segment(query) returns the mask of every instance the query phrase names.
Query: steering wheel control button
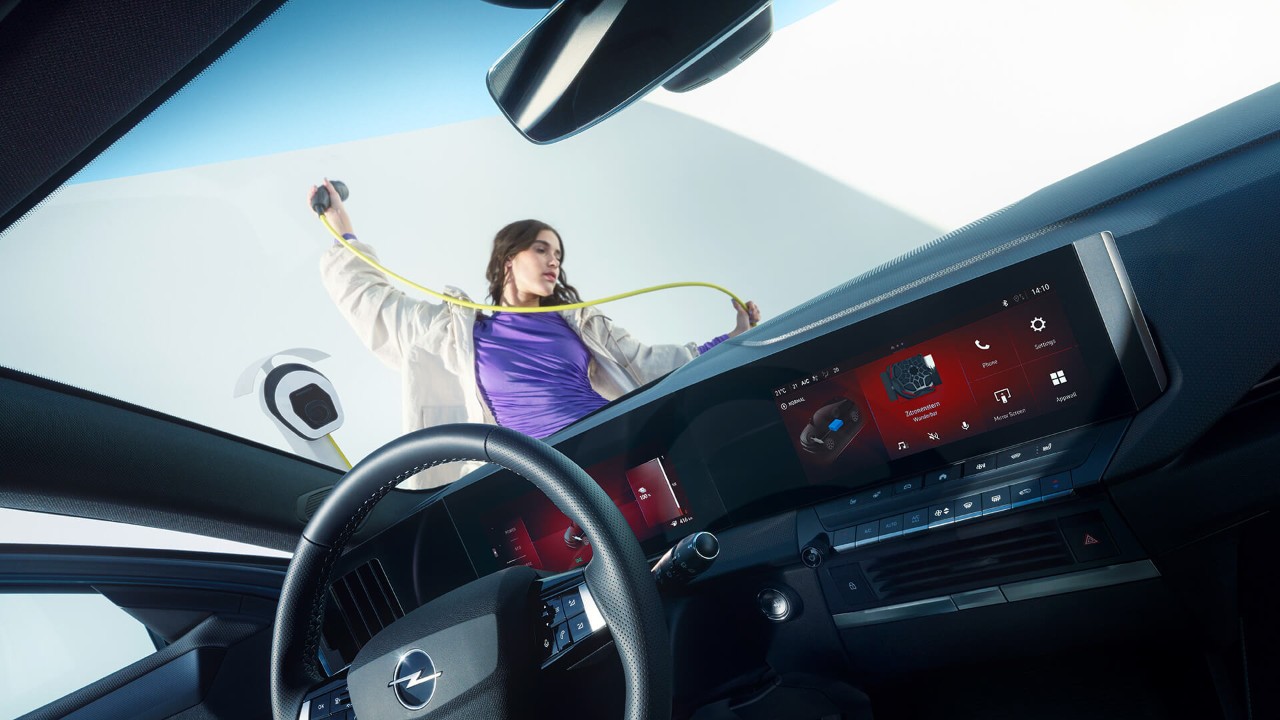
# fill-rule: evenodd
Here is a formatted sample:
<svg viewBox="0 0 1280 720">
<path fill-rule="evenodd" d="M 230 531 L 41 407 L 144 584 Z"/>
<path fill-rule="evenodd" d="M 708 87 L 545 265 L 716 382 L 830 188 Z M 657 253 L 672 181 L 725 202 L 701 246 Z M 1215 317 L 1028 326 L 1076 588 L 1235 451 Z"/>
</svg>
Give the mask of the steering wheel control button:
<svg viewBox="0 0 1280 720">
<path fill-rule="evenodd" d="M 591 629 L 590 624 L 585 615 L 580 615 L 570 619 L 567 624 L 572 642 L 579 642 L 591 634 Z"/>
<path fill-rule="evenodd" d="M 579 592 L 575 589 L 560 596 L 559 600 L 563 609 L 564 617 L 572 617 L 580 614 L 585 611 Z"/>
<path fill-rule="evenodd" d="M 965 462 L 963 467 L 964 471 L 964 476 L 967 477 L 989 471 L 995 469 L 997 465 L 996 455 L 990 455 L 972 459 Z"/>
<path fill-rule="evenodd" d="M 774 622 L 783 622 L 790 618 L 792 612 L 791 601 L 784 592 L 774 588 L 766 588 L 757 595 L 757 602 L 760 609 L 766 618 Z"/>
<path fill-rule="evenodd" d="M 876 598 L 857 563 L 836 567 L 832 567 L 828 572 L 842 600 L 849 605 L 856 606 L 868 604 L 874 602 Z"/>
<path fill-rule="evenodd" d="M 329 717 L 332 713 L 330 705 L 332 694 L 326 693 L 311 700 L 310 713 L 310 719 L 315 720 Z"/>
<path fill-rule="evenodd" d="M 564 623 L 554 628 L 554 634 L 556 652 L 559 652 L 569 647 L 572 642 L 568 623 Z"/>
<path fill-rule="evenodd" d="M 980 516 L 982 515 L 982 495 L 971 495 L 958 499 L 955 504 L 955 519 L 958 521 Z"/>
<path fill-rule="evenodd" d="M 565 616 L 562 610 L 560 598 L 552 598 L 543 601 L 541 615 L 541 619 L 545 627 L 551 627 L 563 621 Z"/>
<path fill-rule="evenodd" d="M 333 714 L 344 712 L 349 712 L 351 709 L 351 702 L 349 689 L 345 686 L 333 692 L 330 705 Z"/>
<path fill-rule="evenodd" d="M 1007 486 L 984 493 L 982 497 L 982 511 L 984 515 L 992 514 L 1003 511 L 1008 510 L 1012 507 L 1012 502 L 1010 498 L 1010 488 Z"/>
<path fill-rule="evenodd" d="M 897 515 L 889 518 L 884 518 L 879 521 L 879 539 L 883 540 L 900 536 L 903 534 L 903 515 Z"/>
<path fill-rule="evenodd" d="M 801 560 L 804 565 L 811 568 L 815 568 L 822 564 L 823 559 L 823 555 L 820 549 L 813 545 L 809 545 L 801 550 Z M 851 539 L 848 547 L 852 547 L 853 543 Z M 838 532 L 837 541 L 840 537 Z M 836 548 L 839 549 L 848 549 L 846 548 Z"/>
<path fill-rule="evenodd" d="M 1010 497 L 1015 508 L 1034 503 L 1039 502 L 1041 498 L 1041 489 L 1039 480 L 1029 480 L 1010 485 Z"/>
<path fill-rule="evenodd" d="M 1070 476 L 1067 472 L 1045 477 L 1040 480 L 1041 496 L 1042 500 L 1047 500 L 1069 494 L 1072 488 Z"/>
<path fill-rule="evenodd" d="M 437 668 L 431 658 L 424 650 L 414 648 L 402 655 L 396 667 L 392 680 L 386 686 L 393 690 L 399 703 L 408 710 L 415 711 L 426 707 L 434 694 L 438 680 L 443 676 L 443 672 Z"/>
<path fill-rule="evenodd" d="M 929 508 L 921 508 L 906 512 L 903 516 L 903 528 L 904 534 L 925 530 L 929 527 Z"/>
<path fill-rule="evenodd" d="M 541 661 L 545 661 L 555 654 L 556 650 L 556 641 L 555 636 L 557 631 L 552 628 L 542 628 L 539 633 L 537 653 Z"/>
</svg>

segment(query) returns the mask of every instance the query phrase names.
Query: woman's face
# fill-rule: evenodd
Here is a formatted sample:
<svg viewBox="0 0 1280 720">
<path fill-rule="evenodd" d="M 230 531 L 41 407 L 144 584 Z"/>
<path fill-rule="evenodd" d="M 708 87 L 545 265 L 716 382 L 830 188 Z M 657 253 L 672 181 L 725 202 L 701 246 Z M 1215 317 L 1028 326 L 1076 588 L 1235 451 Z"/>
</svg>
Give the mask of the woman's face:
<svg viewBox="0 0 1280 720">
<path fill-rule="evenodd" d="M 538 234 L 533 244 L 510 259 L 508 269 L 508 289 L 513 282 L 518 300 L 522 296 L 546 297 L 552 294 L 556 285 L 559 275 L 562 252 L 560 240 L 552 230 L 543 229 Z"/>
</svg>

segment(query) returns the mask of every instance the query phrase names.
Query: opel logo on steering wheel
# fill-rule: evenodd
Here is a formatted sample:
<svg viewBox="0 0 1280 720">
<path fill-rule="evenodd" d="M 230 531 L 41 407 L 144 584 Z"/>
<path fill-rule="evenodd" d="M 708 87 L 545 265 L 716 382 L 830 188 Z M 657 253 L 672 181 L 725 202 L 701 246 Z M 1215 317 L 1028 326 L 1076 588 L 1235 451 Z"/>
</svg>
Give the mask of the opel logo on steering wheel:
<svg viewBox="0 0 1280 720">
<path fill-rule="evenodd" d="M 421 649 L 413 649 L 401 656 L 391 680 L 386 687 L 393 688 L 399 702 L 410 711 L 424 708 L 430 701 L 436 688 L 437 680 L 443 675 L 442 671 L 437 670 L 430 656 Z"/>
</svg>

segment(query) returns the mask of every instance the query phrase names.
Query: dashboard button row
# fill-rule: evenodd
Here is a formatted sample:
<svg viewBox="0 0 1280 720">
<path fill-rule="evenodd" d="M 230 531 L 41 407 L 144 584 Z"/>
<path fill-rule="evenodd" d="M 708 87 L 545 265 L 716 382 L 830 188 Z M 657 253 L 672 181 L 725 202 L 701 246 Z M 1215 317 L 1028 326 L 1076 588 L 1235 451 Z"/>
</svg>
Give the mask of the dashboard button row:
<svg viewBox="0 0 1280 720">
<path fill-rule="evenodd" d="M 897 497 L 925 488 L 931 488 L 962 477 L 967 478 L 1037 458 L 1060 453 L 1068 449 L 1068 441 L 1072 434 L 1067 433 L 980 457 L 970 459 L 961 464 L 938 469 L 919 476 L 914 476 L 896 481 L 891 485 L 870 488 L 846 497 L 824 503 L 817 507 L 818 514 L 826 526 L 834 528 L 849 524 L 860 517 L 865 517 L 864 510 L 866 506 L 891 497 Z M 1012 507 L 1039 500 L 1040 496 L 1033 496 L 1028 492 L 1013 498 Z M 1011 492 L 1026 489 L 1010 487 Z"/>
<path fill-rule="evenodd" d="M 1012 509 L 1069 494 L 1072 486 L 1069 472 L 1025 481 L 921 508 L 836 531 L 833 540 L 833 550 L 839 552 L 923 530 L 983 516 L 992 515 Z"/>
</svg>

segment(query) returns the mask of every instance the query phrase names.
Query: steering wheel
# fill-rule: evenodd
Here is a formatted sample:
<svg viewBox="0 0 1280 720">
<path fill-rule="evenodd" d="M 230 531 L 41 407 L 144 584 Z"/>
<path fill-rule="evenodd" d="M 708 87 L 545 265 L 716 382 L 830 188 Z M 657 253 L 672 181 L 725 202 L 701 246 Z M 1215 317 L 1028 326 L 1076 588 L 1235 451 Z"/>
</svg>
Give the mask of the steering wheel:
<svg viewBox="0 0 1280 720">
<path fill-rule="evenodd" d="M 503 466 L 529 480 L 592 539 L 593 557 L 584 570 L 585 584 L 610 631 L 621 660 L 626 684 L 625 719 L 670 718 L 672 683 L 670 642 L 661 603 L 638 541 L 613 501 L 583 470 L 551 446 L 512 430 L 488 425 L 455 424 L 435 427 L 407 434 L 373 452 L 344 476 L 306 526 L 285 576 L 275 622 L 271 661 L 271 692 L 275 720 L 298 720 L 305 695 L 326 681 L 318 663 L 318 647 L 331 573 L 351 536 L 373 507 L 401 481 L 429 467 L 453 461 L 480 460 Z M 533 716 L 537 708 L 564 707 L 558 703 L 539 703 L 540 673 L 555 672 L 556 664 L 541 670 L 535 652 L 539 626 L 538 573 L 522 565 L 479 578 L 404 615 L 369 641 L 352 662 L 347 678 L 352 706 L 359 720 L 402 718 L 503 718 Z M 403 689 L 416 684 L 420 702 L 427 683 L 433 683 L 423 708 L 405 700 Z M 428 655 L 430 668 L 400 666 L 416 650 Z"/>
</svg>

